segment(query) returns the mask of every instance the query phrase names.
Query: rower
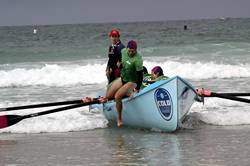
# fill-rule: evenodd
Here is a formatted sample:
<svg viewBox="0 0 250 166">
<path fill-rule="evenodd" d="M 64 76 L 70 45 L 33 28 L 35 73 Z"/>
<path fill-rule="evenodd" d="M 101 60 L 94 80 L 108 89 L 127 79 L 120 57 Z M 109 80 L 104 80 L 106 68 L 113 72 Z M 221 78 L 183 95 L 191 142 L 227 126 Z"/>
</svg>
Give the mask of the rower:
<svg viewBox="0 0 250 166">
<path fill-rule="evenodd" d="M 157 81 L 164 80 L 168 79 L 168 77 L 163 74 L 163 71 L 161 67 L 160 66 L 156 66 L 151 70 L 151 74 L 144 77 L 143 80 L 142 84 L 141 89 L 145 88 L 148 84 L 151 84 Z"/>
</svg>

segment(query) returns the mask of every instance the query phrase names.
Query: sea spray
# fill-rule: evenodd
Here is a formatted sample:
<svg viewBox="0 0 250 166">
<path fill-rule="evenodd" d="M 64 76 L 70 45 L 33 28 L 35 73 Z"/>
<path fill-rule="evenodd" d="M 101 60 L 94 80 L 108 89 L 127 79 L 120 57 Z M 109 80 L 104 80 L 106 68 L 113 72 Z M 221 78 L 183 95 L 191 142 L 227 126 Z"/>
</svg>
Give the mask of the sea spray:
<svg viewBox="0 0 250 166">
<path fill-rule="evenodd" d="M 11 87 L 34 86 L 52 86 L 56 87 L 67 86 L 71 86 L 79 84 L 93 84 L 102 83 L 106 81 L 105 70 L 106 64 L 102 64 L 96 63 L 97 64 L 78 65 L 74 65 L 46 64 L 42 67 L 38 68 L 15 68 L 11 70 L 0 70 L 0 87 Z M 202 63 L 198 61 L 196 62 L 189 62 L 183 63 L 175 61 L 168 60 L 164 60 L 160 62 L 154 61 L 148 61 L 144 61 L 144 66 L 146 66 L 150 72 L 153 67 L 157 65 L 161 66 L 164 70 L 164 74 L 170 77 L 173 76 L 178 75 L 185 78 L 192 79 L 198 79 L 221 78 L 231 78 L 250 77 L 250 64 L 235 65 L 223 64 L 219 64 L 212 62 Z"/>
</svg>

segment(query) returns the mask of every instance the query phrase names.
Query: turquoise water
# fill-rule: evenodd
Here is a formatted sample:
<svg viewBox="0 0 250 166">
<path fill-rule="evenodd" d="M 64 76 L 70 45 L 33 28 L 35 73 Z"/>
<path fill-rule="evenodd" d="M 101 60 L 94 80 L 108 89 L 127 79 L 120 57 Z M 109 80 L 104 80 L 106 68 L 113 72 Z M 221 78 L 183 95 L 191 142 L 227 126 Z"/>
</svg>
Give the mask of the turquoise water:
<svg viewBox="0 0 250 166">
<path fill-rule="evenodd" d="M 10 27 L 0 27 L 0 58 L 0 64 L 23 62 L 33 62 L 70 61 L 77 61 L 85 59 L 99 59 L 106 58 L 107 47 L 109 44 L 108 33 L 113 27 L 120 29 L 122 37 L 124 43 L 131 39 L 138 41 L 139 49 L 145 57 L 159 56 L 162 57 L 170 56 L 185 57 L 185 59 L 202 60 L 200 59 L 211 60 L 215 59 L 222 61 L 226 56 L 232 58 L 232 56 L 241 57 L 249 54 L 250 27 L 250 19 L 230 19 L 225 21 L 217 19 L 217 20 L 180 21 L 158 22 L 127 23 L 113 24 L 95 24 L 44 26 L 34 27 L 30 26 Z M 184 24 L 188 26 L 188 30 L 184 31 L 183 28 Z M 37 28 L 37 34 L 33 34 L 33 28 Z"/>
<path fill-rule="evenodd" d="M 30 26 L 6 27 L 0 27 L 0 107 L 18 106 L 37 103 L 80 99 L 86 96 L 96 97 L 99 91 L 106 87 L 107 81 L 104 73 L 107 61 L 107 49 L 109 45 L 108 32 L 113 28 L 118 28 L 121 32 L 121 39 L 124 44 L 131 39 L 138 41 L 139 50 L 149 71 L 156 65 L 162 66 L 165 75 L 172 76 L 178 75 L 188 80 L 197 88 L 210 89 L 215 92 L 250 92 L 250 19 L 231 19 L 195 20 L 178 21 L 105 24 L 59 25 L 34 27 Z M 109 127 L 107 121 L 99 110 L 89 112 L 87 107 L 62 112 L 24 120 L 11 127 L 0 130 L 0 146 L 3 150 L 1 154 L 4 165 L 34 165 L 81 165 L 133 165 L 177 165 L 247 165 L 249 153 L 248 142 L 250 119 L 249 104 L 214 98 L 207 98 L 204 105 L 195 102 L 189 113 L 183 130 L 170 134 L 134 129 L 120 129 Z M 49 109 L 49 108 L 34 109 L 0 113 L 1 115 L 10 114 L 16 114 L 23 115 Z M 33 34 L 33 28 L 37 28 L 37 34 Z M 184 25 L 188 25 L 188 30 L 183 30 Z"/>
<path fill-rule="evenodd" d="M 107 61 L 107 49 L 110 43 L 107 33 L 113 28 L 118 28 L 121 32 L 121 39 L 123 43 L 133 39 L 138 42 L 139 51 L 143 56 L 144 64 L 150 71 L 154 66 L 159 65 L 164 69 L 164 73 L 170 77 L 178 75 L 190 81 L 195 87 L 209 88 L 213 91 L 226 92 L 249 92 L 250 62 L 250 19 L 233 19 L 221 20 L 217 19 L 156 22 L 124 23 L 114 24 L 108 23 L 104 24 L 59 25 L 31 27 L 33 26 L 0 27 L 0 106 L 3 107 L 52 101 L 61 101 L 75 99 L 80 99 L 86 96 L 96 97 L 99 91 L 108 84 L 104 73 Z M 63 112 L 31 120 L 27 120 L 15 126 L 2 130 L 4 132 L 32 133 L 61 131 L 62 132 L 84 130 L 107 127 L 107 122 L 100 112 L 92 114 L 88 112 L 88 108 L 82 108 L 75 111 Z M 209 124 L 224 125 L 250 124 L 250 116 L 248 112 L 249 106 L 245 104 L 213 98 L 206 101 L 205 107 L 196 102 L 191 110 L 190 116 L 194 115 L 197 119 Z M 15 113 L 22 114 L 38 111 L 42 109 L 32 109 Z M 41 127 L 38 128 L 26 128 L 25 125 L 31 123 Z M 72 122 L 67 125 L 59 126 L 64 123 L 65 118 Z M 49 125 L 43 122 L 53 123 L 55 127 L 49 129 Z M 238 117 L 237 111 L 249 118 Z M 216 116 L 206 112 L 213 110 Z M 37 34 L 33 33 L 33 28 L 37 28 Z M 56 118 L 53 122 L 49 121 L 51 117 Z M 183 25 L 187 25 L 188 29 L 184 30 Z M 89 123 L 81 123 L 82 119 Z"/>
</svg>

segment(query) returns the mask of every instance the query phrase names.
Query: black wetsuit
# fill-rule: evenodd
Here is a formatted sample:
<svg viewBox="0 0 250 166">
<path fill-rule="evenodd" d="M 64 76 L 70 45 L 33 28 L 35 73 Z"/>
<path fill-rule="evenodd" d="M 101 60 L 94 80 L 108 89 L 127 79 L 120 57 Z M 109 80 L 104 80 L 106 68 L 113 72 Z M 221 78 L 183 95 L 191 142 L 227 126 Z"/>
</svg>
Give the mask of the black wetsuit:
<svg viewBox="0 0 250 166">
<path fill-rule="evenodd" d="M 117 62 L 120 61 L 121 63 L 121 50 L 126 47 L 119 41 L 116 45 L 110 45 L 109 50 L 108 56 L 109 58 L 107 65 L 107 69 L 112 69 L 112 73 L 111 71 L 109 78 L 108 83 L 110 83 L 114 80 L 115 80 L 117 76 L 115 74 L 116 69 L 118 69 Z"/>
</svg>

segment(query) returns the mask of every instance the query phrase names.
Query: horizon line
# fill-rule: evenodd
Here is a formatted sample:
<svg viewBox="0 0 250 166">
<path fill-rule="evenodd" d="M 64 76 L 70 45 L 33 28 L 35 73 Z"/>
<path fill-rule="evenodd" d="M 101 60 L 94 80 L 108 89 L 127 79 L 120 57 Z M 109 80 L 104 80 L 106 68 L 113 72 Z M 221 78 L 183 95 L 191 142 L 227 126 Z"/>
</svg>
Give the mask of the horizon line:
<svg viewBox="0 0 250 166">
<path fill-rule="evenodd" d="M 79 25 L 96 24 L 122 24 L 135 23 L 152 22 L 157 22 L 180 21 L 191 21 L 208 20 L 220 20 L 225 21 L 231 19 L 246 19 L 250 18 L 250 17 L 228 17 L 220 16 L 222 17 L 208 18 L 203 18 L 185 19 L 177 19 L 159 20 L 153 20 L 135 21 L 128 21 L 114 22 L 110 21 L 104 22 L 94 22 L 76 23 L 65 23 L 45 24 L 25 24 L 7 25 L 0 25 L 0 27 L 13 27 L 30 26 L 36 26 L 34 27 L 41 26 L 50 26 L 67 25 Z"/>
</svg>

